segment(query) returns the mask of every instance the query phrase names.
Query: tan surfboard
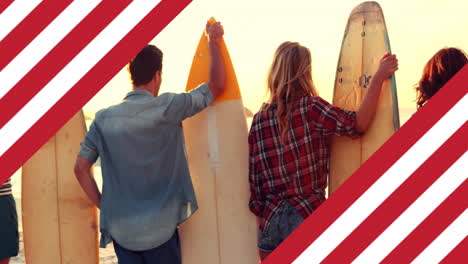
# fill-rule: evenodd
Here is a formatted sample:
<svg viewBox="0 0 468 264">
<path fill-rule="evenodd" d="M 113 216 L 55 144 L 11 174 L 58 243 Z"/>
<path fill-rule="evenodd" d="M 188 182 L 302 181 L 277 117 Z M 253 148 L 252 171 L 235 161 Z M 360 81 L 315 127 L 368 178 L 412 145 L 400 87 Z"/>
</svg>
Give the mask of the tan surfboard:
<svg viewBox="0 0 468 264">
<path fill-rule="evenodd" d="M 257 229 L 255 216 L 249 211 L 248 204 L 250 194 L 248 182 L 248 136 L 247 125 L 241 95 L 232 63 L 225 42 L 221 41 L 221 50 L 226 68 L 227 76 L 225 92 L 210 106 L 202 112 L 183 122 L 189 167 L 199 206 L 198 210 L 188 221 L 181 225 L 180 231 L 183 264 L 251 264 L 258 263 L 257 244 Z M 208 81 L 210 57 L 207 39 L 203 34 L 194 57 L 187 85 L 187 90 L 193 89 L 200 84 Z"/>
<path fill-rule="evenodd" d="M 86 132 L 85 120 L 81 110 L 22 166 L 22 214 L 25 258 L 27 264 L 99 264 L 98 255 L 97 215 L 96 208 L 86 196 L 75 177 L 73 169 L 77 154 Z"/>
<path fill-rule="evenodd" d="M 347 110 L 357 111 L 367 91 L 373 74 L 376 70 L 382 56 L 386 51 L 390 51 L 390 45 L 383 13 L 378 3 L 374 2 L 364 2 L 353 9 L 350 15 L 344 35 L 336 76 L 333 100 L 333 104 Z M 399 127 L 399 119 L 395 80 L 394 75 L 392 78 L 384 82 L 378 104 L 377 111 L 368 131 L 359 139 L 354 140 L 343 137 L 333 137 L 331 144 L 331 152 L 329 186 L 329 193 L 332 193 L 368 159 Z"/>
</svg>

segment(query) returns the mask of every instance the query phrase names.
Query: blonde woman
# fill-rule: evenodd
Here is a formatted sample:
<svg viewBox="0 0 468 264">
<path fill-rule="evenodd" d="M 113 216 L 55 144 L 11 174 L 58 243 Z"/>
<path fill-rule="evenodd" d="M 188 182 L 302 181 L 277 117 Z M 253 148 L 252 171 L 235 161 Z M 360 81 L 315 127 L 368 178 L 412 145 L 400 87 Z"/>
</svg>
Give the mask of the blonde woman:
<svg viewBox="0 0 468 264">
<path fill-rule="evenodd" d="M 358 137 L 367 129 L 374 115 L 383 81 L 393 74 L 399 68 L 395 55 L 385 54 L 381 60 L 378 68 L 373 77 L 367 94 L 357 112 L 346 111 L 333 106 L 318 96 L 312 79 L 311 56 L 309 49 L 295 42 L 284 42 L 276 51 L 268 77 L 269 99 L 254 116 L 249 136 L 249 178 L 251 193 L 249 205 L 252 212 L 259 218 L 259 248 L 262 261 L 271 252 L 308 216 L 325 200 L 325 190 L 327 183 L 329 153 L 328 138 L 333 135 L 339 136 Z"/>
</svg>

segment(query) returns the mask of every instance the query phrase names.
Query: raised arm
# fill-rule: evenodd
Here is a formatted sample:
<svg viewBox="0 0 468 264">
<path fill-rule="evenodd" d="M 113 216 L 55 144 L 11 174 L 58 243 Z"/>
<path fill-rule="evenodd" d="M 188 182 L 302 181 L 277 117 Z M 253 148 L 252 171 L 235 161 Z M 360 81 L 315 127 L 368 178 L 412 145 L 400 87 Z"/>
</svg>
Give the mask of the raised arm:
<svg viewBox="0 0 468 264">
<path fill-rule="evenodd" d="M 206 26 L 206 32 L 208 39 L 209 46 L 210 52 L 210 68 L 209 87 L 212 93 L 215 98 L 222 94 L 224 90 L 225 86 L 226 73 L 225 72 L 225 67 L 221 53 L 220 48 L 220 41 L 224 33 L 224 30 L 220 22 L 216 22 L 210 25 L 209 21 Z"/>
<path fill-rule="evenodd" d="M 391 76 L 398 68 L 398 61 L 395 55 L 390 55 L 390 53 L 386 53 L 382 58 L 380 62 L 379 66 L 372 79 L 370 85 L 369 89 L 361 104 L 361 105 L 356 115 L 357 122 L 355 127 L 357 131 L 361 132 L 365 132 L 368 128 L 375 114 L 376 109 L 378 101 L 382 87 L 383 82 Z"/>
</svg>

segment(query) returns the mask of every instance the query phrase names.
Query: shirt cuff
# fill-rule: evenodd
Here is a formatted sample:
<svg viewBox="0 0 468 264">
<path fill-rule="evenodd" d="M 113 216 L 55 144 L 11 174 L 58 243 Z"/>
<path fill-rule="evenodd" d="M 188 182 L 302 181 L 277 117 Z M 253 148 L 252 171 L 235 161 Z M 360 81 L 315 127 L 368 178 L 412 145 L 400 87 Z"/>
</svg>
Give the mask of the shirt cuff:
<svg viewBox="0 0 468 264">
<path fill-rule="evenodd" d="M 350 112 L 349 116 L 349 120 L 351 120 L 351 125 L 349 130 L 348 131 L 348 136 L 353 139 L 356 139 L 360 137 L 364 134 L 363 132 L 359 132 L 356 128 L 357 122 L 357 116 L 356 112 Z"/>
<path fill-rule="evenodd" d="M 192 95 L 192 100 L 194 100 L 193 104 L 196 105 L 200 104 L 202 102 L 198 102 L 200 99 L 205 101 L 205 104 L 203 104 L 207 106 L 209 105 L 214 101 L 214 97 L 210 89 L 209 90 L 209 85 L 206 83 L 204 83 L 202 84 L 192 91 L 190 92 L 193 96 Z M 198 101 L 196 103 L 195 100 L 197 100 Z"/>
<path fill-rule="evenodd" d="M 262 213 L 264 209 L 263 205 L 264 204 L 257 200 L 250 200 L 249 205 L 250 210 L 256 215 L 258 216 L 262 216 Z"/>
<path fill-rule="evenodd" d="M 81 143 L 81 149 L 79 153 L 78 152 L 78 156 L 82 157 L 86 159 L 92 163 L 96 162 L 97 159 L 99 155 L 98 154 L 96 151 L 88 147 L 83 143 Z"/>
</svg>

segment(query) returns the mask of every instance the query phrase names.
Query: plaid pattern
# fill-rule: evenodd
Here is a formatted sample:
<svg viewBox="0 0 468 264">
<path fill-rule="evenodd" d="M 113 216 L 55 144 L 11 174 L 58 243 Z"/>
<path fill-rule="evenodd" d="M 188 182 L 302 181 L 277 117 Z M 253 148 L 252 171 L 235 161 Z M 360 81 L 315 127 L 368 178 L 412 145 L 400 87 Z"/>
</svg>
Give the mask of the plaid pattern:
<svg viewBox="0 0 468 264">
<path fill-rule="evenodd" d="M 356 138 L 362 135 L 355 130 L 356 113 L 335 107 L 319 97 L 304 97 L 295 102 L 285 145 L 281 143 L 279 127 L 276 116 L 277 106 L 273 104 L 270 109 L 266 110 L 267 103 L 263 105 L 260 111 L 254 116 L 249 135 L 249 179 L 251 195 L 249 205 L 251 211 L 260 218 L 260 229 L 264 232 L 268 227 L 271 216 L 278 210 L 283 203 L 289 201 L 305 219 L 325 200 L 325 189 L 327 185 L 327 178 L 329 167 L 329 139 L 332 135 Z"/>
</svg>

